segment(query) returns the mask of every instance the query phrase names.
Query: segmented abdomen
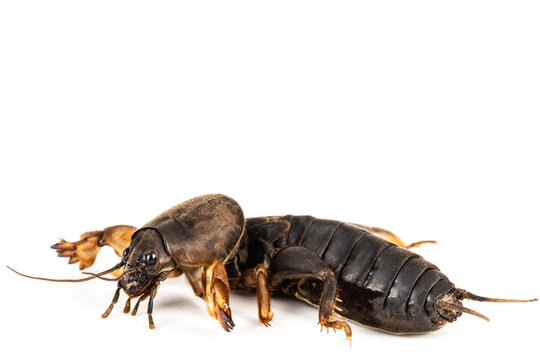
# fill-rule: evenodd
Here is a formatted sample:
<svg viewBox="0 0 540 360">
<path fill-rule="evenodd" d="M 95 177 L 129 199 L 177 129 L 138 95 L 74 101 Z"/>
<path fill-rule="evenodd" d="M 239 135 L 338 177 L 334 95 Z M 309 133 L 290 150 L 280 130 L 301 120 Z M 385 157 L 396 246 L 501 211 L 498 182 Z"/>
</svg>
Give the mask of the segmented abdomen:
<svg viewBox="0 0 540 360">
<path fill-rule="evenodd" d="M 434 301 L 455 287 L 437 267 L 416 254 L 367 232 L 352 224 L 330 220 L 318 219 L 308 216 L 291 216 L 290 220 L 291 224 L 289 234 L 278 242 L 281 247 L 299 245 L 309 248 L 319 255 L 332 269 L 338 281 L 340 302 L 336 305 L 340 308 L 337 313 L 347 318 L 364 325 L 393 333 L 419 333 L 436 330 L 446 323 L 434 308 Z M 320 284 L 315 281 L 310 281 L 298 287 L 298 292 L 309 301 L 318 304 L 318 300 Z"/>
</svg>

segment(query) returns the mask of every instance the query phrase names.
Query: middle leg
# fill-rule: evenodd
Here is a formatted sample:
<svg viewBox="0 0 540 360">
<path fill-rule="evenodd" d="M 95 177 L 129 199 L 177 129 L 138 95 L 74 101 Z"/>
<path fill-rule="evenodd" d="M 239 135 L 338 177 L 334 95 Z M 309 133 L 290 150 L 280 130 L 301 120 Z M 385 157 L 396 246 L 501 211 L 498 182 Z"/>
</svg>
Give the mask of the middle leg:
<svg viewBox="0 0 540 360">
<path fill-rule="evenodd" d="M 261 323 L 266 326 L 270 326 L 270 322 L 273 317 L 273 312 L 270 311 L 270 294 L 268 282 L 268 265 L 261 263 L 256 266 L 255 268 L 246 270 L 242 275 L 242 279 L 241 280 L 243 285 L 249 288 L 255 288 L 258 307 L 258 316 Z"/>
</svg>

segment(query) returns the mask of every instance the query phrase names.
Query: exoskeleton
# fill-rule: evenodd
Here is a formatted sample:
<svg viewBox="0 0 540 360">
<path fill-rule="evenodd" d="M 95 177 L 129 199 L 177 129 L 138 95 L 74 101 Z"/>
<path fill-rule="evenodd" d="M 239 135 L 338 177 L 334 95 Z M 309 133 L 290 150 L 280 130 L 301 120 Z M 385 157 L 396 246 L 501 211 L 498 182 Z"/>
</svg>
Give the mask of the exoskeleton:
<svg viewBox="0 0 540 360">
<path fill-rule="evenodd" d="M 85 281 L 111 273 L 121 271 L 121 275 L 112 281 L 117 281 L 117 289 L 110 305 L 101 317 L 107 317 L 118 300 L 121 289 L 129 296 L 124 309 L 125 314 L 130 311 L 130 300 L 139 298 L 131 314 L 135 315 L 141 301 L 148 298 L 148 312 L 149 328 L 155 328 L 152 316 L 154 298 L 161 281 L 185 274 L 197 295 L 206 301 L 208 310 L 211 316 L 217 319 L 226 331 L 230 331 L 234 326 L 229 305 L 229 288 L 227 275 L 223 264 L 233 255 L 244 230 L 244 217 L 241 207 L 232 199 L 219 193 L 193 198 L 167 210 L 138 229 L 132 226 L 122 225 L 110 227 L 103 230 L 84 233 L 79 241 L 72 243 L 62 241 L 52 246 L 61 257 L 70 257 L 70 263 L 80 262 L 80 270 L 93 264 L 100 248 L 105 245 L 113 247 L 116 253 L 122 257 L 121 262 L 108 270 L 83 279 L 73 280 L 59 280 L 33 277 L 18 273 L 27 277 L 44 280 L 70 282 Z"/>
<path fill-rule="evenodd" d="M 273 317 L 270 307 L 270 293 L 279 291 L 319 307 L 319 324 L 323 327 L 343 330 L 350 341 L 352 332 L 346 321 L 336 319 L 335 315 L 376 329 L 395 334 L 417 334 L 436 330 L 465 313 L 486 317 L 462 305 L 461 299 L 496 302 L 523 302 L 536 300 L 512 300 L 481 297 L 458 288 L 435 266 L 409 250 L 423 242 L 406 245 L 393 233 L 383 229 L 336 221 L 319 219 L 309 216 L 280 216 L 248 218 L 245 222 L 241 209 L 235 201 L 223 195 L 214 194 L 198 197 L 171 208 L 137 230 L 133 226 L 120 225 L 82 234 L 80 240 L 74 243 L 62 241 L 52 246 L 61 257 L 70 257 L 70 263 L 79 262 L 82 270 L 93 264 L 101 246 L 110 245 L 122 258 L 121 262 L 109 270 L 81 280 L 59 280 L 64 281 L 83 281 L 122 269 L 113 301 L 102 317 L 108 316 L 123 289 L 129 297 L 123 312 L 130 312 L 130 299 L 139 298 L 131 314 L 136 314 L 140 301 L 149 298 L 148 313 L 150 328 L 154 327 L 152 319 L 152 301 L 160 282 L 168 278 L 185 274 L 195 293 L 206 301 L 209 313 L 218 320 L 227 332 L 234 326 L 229 305 L 229 288 L 255 288 L 258 304 L 258 317 L 262 324 L 268 325 Z"/>
<path fill-rule="evenodd" d="M 334 314 L 372 328 L 395 334 L 417 334 L 436 330 L 458 318 L 464 312 L 479 316 L 487 320 L 485 316 L 463 306 L 461 300 L 466 299 L 497 302 L 520 302 L 537 300 L 510 300 L 481 297 L 458 288 L 434 265 L 408 249 L 424 242 L 418 242 L 407 246 L 393 233 L 383 229 L 330 220 L 319 219 L 309 216 L 288 216 L 248 218 L 245 233 L 236 255 L 227 266 L 230 281 L 233 286 L 256 288 L 259 303 L 259 319 L 265 324 L 271 319 L 269 291 L 279 291 L 319 307 L 319 324 L 328 328 L 343 329 L 349 339 L 352 331 L 347 323 L 334 318 Z"/>
</svg>

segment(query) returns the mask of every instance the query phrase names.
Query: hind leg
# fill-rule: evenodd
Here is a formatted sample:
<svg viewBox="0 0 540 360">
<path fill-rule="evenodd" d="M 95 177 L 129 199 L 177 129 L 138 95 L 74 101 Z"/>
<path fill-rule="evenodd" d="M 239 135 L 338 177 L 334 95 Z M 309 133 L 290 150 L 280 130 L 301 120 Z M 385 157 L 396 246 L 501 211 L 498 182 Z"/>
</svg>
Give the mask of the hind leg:
<svg viewBox="0 0 540 360">
<path fill-rule="evenodd" d="M 126 225 L 109 226 L 103 230 L 86 232 L 81 235 L 79 240 L 74 242 L 67 242 L 63 239 L 50 247 L 56 250 L 59 257 L 69 257 L 69 264 L 80 262 L 79 268 L 82 270 L 93 265 L 100 249 L 106 245 L 111 246 L 119 257 L 122 257 L 123 251 L 131 244 L 131 237 L 137 228 Z"/>
<path fill-rule="evenodd" d="M 397 235 L 390 231 L 377 227 L 373 227 L 356 224 L 349 224 L 369 232 L 382 238 L 399 246 L 408 250 L 412 248 L 418 247 L 426 243 L 438 243 L 434 240 L 427 240 L 414 242 L 408 245 L 403 242 Z"/>
<path fill-rule="evenodd" d="M 334 318 L 334 310 L 336 306 L 337 294 L 337 281 L 333 272 L 329 266 L 315 253 L 311 250 L 301 246 L 292 246 L 282 250 L 275 255 L 270 264 L 270 288 L 278 288 L 287 280 L 299 280 L 299 284 L 307 280 L 312 279 L 318 280 L 323 282 L 322 292 L 301 294 L 297 291 L 293 290 L 293 294 L 301 300 L 309 302 L 318 302 L 319 306 L 319 324 L 327 329 L 342 330 L 344 331 L 348 340 L 351 341 L 352 332 L 348 324 L 344 321 L 340 321 Z M 314 301 L 310 301 L 305 295 L 311 299 L 317 299 Z"/>
</svg>

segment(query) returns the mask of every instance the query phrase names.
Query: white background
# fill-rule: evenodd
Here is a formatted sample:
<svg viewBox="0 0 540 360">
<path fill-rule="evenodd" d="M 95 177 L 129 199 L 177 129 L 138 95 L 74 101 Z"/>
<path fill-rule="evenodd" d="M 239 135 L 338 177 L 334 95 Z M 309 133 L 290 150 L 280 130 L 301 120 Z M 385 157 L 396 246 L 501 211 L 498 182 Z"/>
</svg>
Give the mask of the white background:
<svg viewBox="0 0 540 360">
<path fill-rule="evenodd" d="M 48 248 L 60 235 L 73 242 L 82 232 L 122 223 L 141 225 L 168 207 L 200 194 L 220 192 L 238 199 L 247 216 L 305 214 L 389 228 L 409 242 L 436 238 L 440 244 L 423 246 L 418 252 L 441 268 L 457 286 L 485 296 L 525 298 L 540 297 L 538 275 L 540 200 L 539 142 L 540 98 L 540 13 L 537 1 L 332 1 L 153 1 L 3 1 L 0 6 L 1 240 L 0 263 L 34 275 L 75 278 L 81 274 Z M 400 337 L 353 325 L 353 345 L 349 348 L 342 333 L 319 333 L 316 309 L 294 300 L 276 299 L 273 303 L 275 318 L 270 329 L 257 324 L 255 296 L 232 294 L 231 302 L 236 328 L 228 335 L 207 315 L 204 303 L 193 295 L 183 278 L 164 282 L 153 307 L 157 330 L 148 330 L 144 305 L 136 318 L 121 314 L 125 296 L 107 320 L 99 318 L 112 297 L 116 285 L 96 280 L 80 284 L 57 284 L 23 279 L 3 268 L 1 272 L 2 351 L 22 357 L 54 355 L 56 359 L 143 358 L 270 358 L 457 359 L 475 356 L 538 357 L 539 304 L 466 304 L 492 318 L 490 324 L 468 315 L 432 334 Z M 107 248 L 93 269 L 105 269 L 118 261 Z"/>
</svg>

